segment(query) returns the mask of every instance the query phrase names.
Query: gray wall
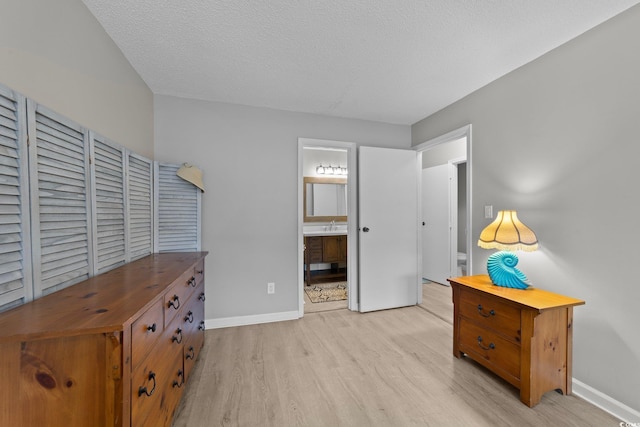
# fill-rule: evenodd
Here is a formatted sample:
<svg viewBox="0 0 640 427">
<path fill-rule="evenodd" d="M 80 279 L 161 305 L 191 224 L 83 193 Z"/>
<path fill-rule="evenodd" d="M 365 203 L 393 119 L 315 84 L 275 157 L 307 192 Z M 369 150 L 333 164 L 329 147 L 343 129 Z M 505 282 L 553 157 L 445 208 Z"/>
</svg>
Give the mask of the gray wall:
<svg viewBox="0 0 640 427">
<path fill-rule="evenodd" d="M 422 152 L 422 168 L 424 169 L 435 166 L 446 164 L 451 160 L 453 160 L 466 157 L 467 153 L 467 143 L 466 138 L 461 138 L 461 139 L 440 144 Z"/>
<path fill-rule="evenodd" d="M 0 82 L 18 92 L 133 151 L 148 157 L 153 157 L 153 98 L 152 93 L 100 25 L 80 0 L 3 0 L 0 9 Z"/>
<path fill-rule="evenodd" d="M 206 191 L 203 196 L 203 249 L 211 252 L 206 260 L 207 278 L 206 319 L 216 319 L 298 311 L 298 272 L 302 267 L 298 262 L 297 221 L 298 199 L 298 137 L 346 141 L 372 146 L 411 148 L 411 130 L 409 126 L 390 125 L 359 120 L 341 119 L 315 115 L 200 101 L 166 96 L 155 96 L 155 156 L 158 161 L 191 162 L 203 170 Z M 276 282 L 276 294 L 266 295 L 267 282 Z"/>
<path fill-rule="evenodd" d="M 640 145 L 638 141 L 638 123 L 640 112 L 640 6 L 635 7 L 412 126 L 412 140 L 414 145 L 472 123 L 472 237 L 476 240 L 480 230 L 490 222 L 483 217 L 483 206 L 491 204 L 495 209 L 517 209 L 521 220 L 535 231 L 541 244 L 540 251 L 520 254 L 520 266 L 536 287 L 583 299 L 587 305 L 575 308 L 573 377 L 635 409 L 640 411 L 640 341 L 638 337 L 640 287 L 633 268 L 640 254 L 638 247 L 640 208 L 637 172 L 640 168 Z M 489 251 L 473 246 L 474 272 L 484 272 Z"/>
</svg>

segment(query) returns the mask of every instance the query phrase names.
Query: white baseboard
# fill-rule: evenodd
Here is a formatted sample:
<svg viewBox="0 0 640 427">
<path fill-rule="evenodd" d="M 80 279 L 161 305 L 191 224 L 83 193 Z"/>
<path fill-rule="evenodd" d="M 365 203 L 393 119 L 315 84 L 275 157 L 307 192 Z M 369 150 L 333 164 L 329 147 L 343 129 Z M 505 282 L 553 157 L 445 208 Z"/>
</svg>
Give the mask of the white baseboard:
<svg viewBox="0 0 640 427">
<path fill-rule="evenodd" d="M 635 425 L 640 425 L 640 412 L 583 383 L 573 378 L 572 381 L 572 393 L 609 413 L 627 423 Z"/>
<path fill-rule="evenodd" d="M 229 327 L 242 326 L 265 323 L 277 322 L 281 321 L 294 320 L 300 318 L 298 310 L 295 311 L 244 316 L 210 319 L 205 319 L 205 329 L 213 329 Z"/>
</svg>

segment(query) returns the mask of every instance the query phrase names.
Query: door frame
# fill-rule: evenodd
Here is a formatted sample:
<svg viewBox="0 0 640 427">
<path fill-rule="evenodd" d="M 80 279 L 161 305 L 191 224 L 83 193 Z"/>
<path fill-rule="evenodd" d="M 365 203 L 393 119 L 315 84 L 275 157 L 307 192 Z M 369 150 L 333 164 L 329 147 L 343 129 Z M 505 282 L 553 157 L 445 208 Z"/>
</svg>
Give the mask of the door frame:
<svg viewBox="0 0 640 427">
<path fill-rule="evenodd" d="M 472 249 L 472 185 L 472 125 L 469 124 L 434 138 L 428 140 L 413 147 L 414 150 L 421 154 L 439 145 L 454 141 L 462 138 L 466 138 L 466 164 L 467 172 L 466 181 L 467 187 L 466 191 L 467 207 L 467 219 L 466 224 L 467 234 L 466 238 L 467 242 L 467 275 L 473 275 Z M 419 241 L 418 243 L 419 259 L 422 260 L 422 232 L 418 236 Z M 457 242 L 451 247 L 452 251 L 451 256 L 453 260 L 457 260 Z M 449 159 L 449 165 L 461 163 L 461 159 Z M 419 274 L 422 278 L 422 266 L 420 262 Z M 419 206 L 421 216 L 421 202 Z M 423 189 L 419 188 L 420 195 Z M 456 253 L 452 253 L 455 247 Z M 454 261 L 450 261 L 452 266 Z M 421 180 L 419 182 L 421 188 Z M 453 213 L 457 216 L 457 212 Z"/>
<path fill-rule="evenodd" d="M 353 142 L 338 141 L 309 138 L 298 138 L 298 271 L 298 298 L 299 304 L 298 315 L 301 319 L 304 315 L 304 236 L 303 232 L 304 220 L 303 206 L 304 202 L 303 157 L 305 147 L 317 147 L 343 149 L 347 151 L 347 167 L 348 171 L 347 184 L 347 273 L 348 310 L 358 311 L 358 259 L 357 202 L 357 144 Z"/>
</svg>

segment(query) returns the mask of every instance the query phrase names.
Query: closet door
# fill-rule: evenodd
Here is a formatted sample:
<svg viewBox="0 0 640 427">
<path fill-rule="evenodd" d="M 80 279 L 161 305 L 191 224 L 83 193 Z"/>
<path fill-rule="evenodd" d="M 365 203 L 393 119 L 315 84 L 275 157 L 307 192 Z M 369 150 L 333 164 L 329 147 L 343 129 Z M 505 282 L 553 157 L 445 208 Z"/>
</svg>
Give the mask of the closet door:
<svg viewBox="0 0 640 427">
<path fill-rule="evenodd" d="M 125 219 L 125 157 L 124 150 L 119 146 L 90 131 L 91 167 L 91 188 L 92 200 L 94 259 L 95 270 L 94 274 L 99 274 L 124 264 L 126 260 L 126 239 L 125 232 L 126 228 Z"/>
<path fill-rule="evenodd" d="M 89 178 L 88 132 L 80 126 L 28 99 L 30 192 L 31 200 L 31 218 L 33 243 L 32 254 L 33 258 L 34 296 L 36 298 L 66 287 L 88 278 L 92 271 L 92 259 L 90 203 L 89 191 L 87 185 Z"/>
<path fill-rule="evenodd" d="M 6 309 L 32 299 L 31 264 L 29 218 L 28 157 L 26 139 L 26 109 L 25 98 L 0 85 L 0 309 Z"/>
<path fill-rule="evenodd" d="M 129 152 L 127 156 L 127 163 L 126 174 L 127 178 L 128 224 L 128 237 L 129 261 L 131 261 L 151 254 L 153 250 L 153 162 L 139 155 Z"/>
<path fill-rule="evenodd" d="M 177 176 L 176 173 L 181 165 L 155 162 L 155 221 L 156 227 L 155 252 L 186 251 L 201 251 L 201 192 L 199 188 Z"/>
</svg>

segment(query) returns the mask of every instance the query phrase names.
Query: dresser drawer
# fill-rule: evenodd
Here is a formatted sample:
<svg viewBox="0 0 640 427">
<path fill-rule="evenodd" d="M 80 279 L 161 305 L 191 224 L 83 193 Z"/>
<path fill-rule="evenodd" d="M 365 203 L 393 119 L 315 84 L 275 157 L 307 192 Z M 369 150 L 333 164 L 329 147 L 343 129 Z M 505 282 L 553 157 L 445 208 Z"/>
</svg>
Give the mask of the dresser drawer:
<svg viewBox="0 0 640 427">
<path fill-rule="evenodd" d="M 204 283 L 204 259 L 203 259 L 195 266 L 194 271 L 194 275 L 196 280 L 195 285 L 196 287 Z"/>
<path fill-rule="evenodd" d="M 157 351 L 153 352 L 141 366 L 133 373 L 131 385 L 131 425 L 136 427 L 143 426 L 165 426 L 170 425 L 175 407 L 181 396 L 184 379 L 184 372 L 182 362 L 182 351 L 176 348 L 170 351 L 163 346 L 158 346 Z"/>
<path fill-rule="evenodd" d="M 201 324 L 204 320 L 204 302 L 196 296 L 200 295 L 204 295 L 204 287 L 201 286 L 196 289 L 195 293 L 191 298 L 180 316 L 179 322 L 187 337 L 192 334 L 201 329 Z"/>
<path fill-rule="evenodd" d="M 185 338 L 184 353 L 185 380 L 188 380 L 192 368 L 204 343 L 204 303 L 198 299 L 194 298 L 184 318 L 185 322 L 185 328 L 188 332 Z M 199 295 L 205 289 L 199 289 L 195 292 Z"/>
<path fill-rule="evenodd" d="M 508 304 L 501 302 L 498 298 L 474 292 L 465 291 L 460 294 L 459 314 L 471 320 L 484 327 L 490 328 L 499 333 L 519 343 L 521 339 L 520 310 Z"/>
<path fill-rule="evenodd" d="M 504 378 L 510 382 L 514 379 L 520 379 L 520 346 L 506 339 L 489 329 L 484 328 L 461 317 L 459 327 L 459 346 L 460 350 L 480 362 L 484 361 L 491 365 L 491 370 L 500 374 L 506 374 L 513 378 Z"/>
<path fill-rule="evenodd" d="M 195 269 L 189 269 L 176 280 L 169 291 L 164 295 L 164 323 L 166 327 L 182 309 L 189 299 L 196 286 Z"/>
<path fill-rule="evenodd" d="M 162 300 L 158 300 L 131 325 L 132 346 L 132 369 L 135 369 L 147 356 L 149 352 L 162 335 L 164 330 L 163 313 Z"/>
</svg>

